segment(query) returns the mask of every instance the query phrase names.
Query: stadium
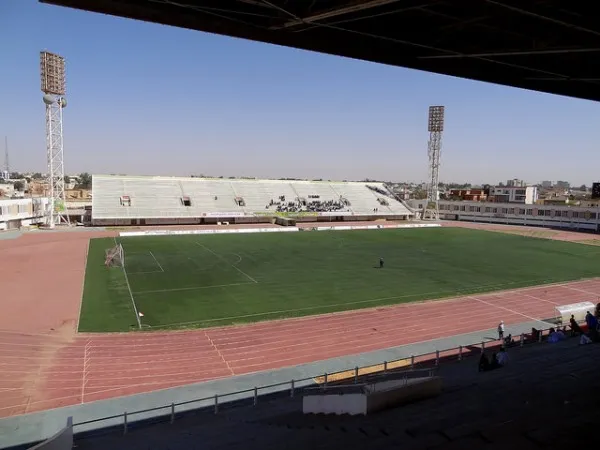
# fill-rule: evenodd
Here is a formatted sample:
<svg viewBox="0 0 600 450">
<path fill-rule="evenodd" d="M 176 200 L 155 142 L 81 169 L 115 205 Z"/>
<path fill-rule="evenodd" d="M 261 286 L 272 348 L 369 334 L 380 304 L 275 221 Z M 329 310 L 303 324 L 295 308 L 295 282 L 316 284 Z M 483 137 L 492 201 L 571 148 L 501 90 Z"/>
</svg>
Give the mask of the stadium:
<svg viewBox="0 0 600 450">
<path fill-rule="evenodd" d="M 0 240 L 3 314 L 0 320 L 0 447 L 57 449 L 136 448 L 358 448 L 505 448 L 533 449 L 591 441 L 594 432 L 599 348 L 598 333 L 589 316 L 600 316 L 600 280 L 597 209 L 552 207 L 520 208 L 502 204 L 488 205 L 437 201 L 437 173 L 431 160 L 431 142 L 441 137 L 430 118 L 430 195 L 428 201 L 405 201 L 380 182 L 200 178 L 96 174 L 92 179 L 92 208 L 81 213 L 83 227 L 61 225 L 70 220 L 58 197 L 0 204 L 0 216 L 7 224 Z M 305 48 L 331 43 L 320 51 L 342 54 L 333 39 L 299 40 L 226 27 L 218 20 L 178 13 L 173 3 L 52 0 L 55 4 Z M 458 76 L 480 72 L 480 79 L 550 92 L 596 99 L 594 86 L 581 90 L 576 78 L 570 86 L 518 76 L 524 68 L 506 64 L 505 73 L 484 74 L 480 66 L 458 65 L 422 68 Z M 339 2 L 331 2 L 321 18 L 305 19 L 285 27 L 308 26 L 314 21 L 375 8 L 388 8 L 393 2 Z M 250 0 L 228 4 L 239 9 L 265 7 Z M 416 63 L 379 58 L 379 62 L 414 67 Z M 45 99 L 47 110 L 64 102 Z M 435 21 L 422 23 L 433 31 L 440 25 Z M 448 16 L 448 4 L 433 17 Z M 34 228 L 48 220 L 54 226 Z"/>
</svg>

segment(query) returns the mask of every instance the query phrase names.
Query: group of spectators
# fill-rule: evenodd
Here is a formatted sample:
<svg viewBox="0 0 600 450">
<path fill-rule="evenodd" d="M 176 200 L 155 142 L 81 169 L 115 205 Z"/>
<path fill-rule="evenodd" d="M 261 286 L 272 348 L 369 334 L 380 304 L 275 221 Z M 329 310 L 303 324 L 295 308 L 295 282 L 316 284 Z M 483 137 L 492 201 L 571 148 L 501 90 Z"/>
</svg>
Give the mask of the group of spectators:
<svg viewBox="0 0 600 450">
<path fill-rule="evenodd" d="M 589 344 L 593 342 L 600 342 L 600 333 L 598 317 L 600 316 L 600 303 L 596 306 L 596 310 L 594 315 L 588 310 L 585 317 L 587 332 L 582 329 L 576 321 L 572 314 L 570 321 L 571 333 L 574 336 L 580 336 L 580 345 Z"/>
<path fill-rule="evenodd" d="M 287 200 L 285 196 L 283 195 L 278 197 L 278 200 L 271 200 L 265 209 L 275 209 L 276 212 L 281 213 L 315 212 L 317 213 L 326 212 L 349 211 L 347 202 L 341 196 L 339 200 L 321 200 L 319 195 L 308 195 L 309 200 L 307 201 L 299 199 L 292 201 Z"/>
<path fill-rule="evenodd" d="M 556 343 L 565 340 L 568 335 L 580 337 L 580 345 L 589 344 L 593 342 L 600 342 L 600 327 L 599 323 L 600 315 L 600 304 L 599 302 L 593 315 L 590 311 L 587 311 L 585 318 L 587 332 L 583 330 L 572 314 L 569 322 L 570 332 L 565 325 L 561 328 L 550 328 L 547 340 L 550 343 Z M 483 351 L 479 361 L 479 372 L 493 370 L 505 366 L 508 361 L 508 356 L 505 348 L 514 345 L 512 335 L 504 336 L 505 328 L 502 320 L 497 328 L 498 334 L 498 339 L 502 342 L 501 347 L 498 352 L 494 352 L 489 358 Z M 540 337 L 541 331 L 532 328 L 532 337 L 536 342 Z"/>
</svg>

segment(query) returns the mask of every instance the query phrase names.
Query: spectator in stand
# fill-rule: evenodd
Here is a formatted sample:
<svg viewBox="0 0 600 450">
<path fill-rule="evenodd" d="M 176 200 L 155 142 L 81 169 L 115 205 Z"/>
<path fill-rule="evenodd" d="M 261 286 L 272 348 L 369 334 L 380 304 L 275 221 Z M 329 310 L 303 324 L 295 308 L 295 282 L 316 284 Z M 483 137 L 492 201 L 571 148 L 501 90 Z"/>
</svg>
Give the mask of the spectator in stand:
<svg viewBox="0 0 600 450">
<path fill-rule="evenodd" d="M 479 362 L 479 367 L 478 365 L 479 372 L 481 372 L 490 370 L 490 363 L 485 353 L 482 353 Z"/>
<path fill-rule="evenodd" d="M 504 332 L 505 330 L 503 321 L 502 320 L 499 324 L 497 329 L 498 333 L 498 340 L 499 340 L 503 341 L 504 337 Z"/>
<path fill-rule="evenodd" d="M 508 361 L 508 356 L 505 349 L 503 348 L 501 348 L 496 357 L 498 365 L 502 367 L 506 365 Z"/>
<path fill-rule="evenodd" d="M 551 343 L 556 343 L 558 342 L 566 339 L 566 337 L 562 330 L 558 329 L 558 330 L 553 329 L 555 328 L 550 328 L 550 333 L 548 337 L 548 342 Z"/>
<path fill-rule="evenodd" d="M 588 327 L 588 330 L 591 331 L 596 329 L 598 325 L 598 322 L 596 318 L 588 311 L 585 317 L 585 320 Z"/>
<path fill-rule="evenodd" d="M 490 370 L 496 369 L 501 367 L 498 360 L 498 354 L 495 352 L 494 352 L 491 357 L 490 364 Z"/>
<path fill-rule="evenodd" d="M 571 335 L 573 336 L 581 334 L 583 334 L 583 331 L 577 322 L 574 317 L 574 315 L 572 315 L 570 319 Z"/>
<path fill-rule="evenodd" d="M 599 340 L 598 333 L 598 319 L 594 316 L 588 311 L 585 318 L 587 326 L 588 326 L 588 333 L 589 337 L 592 341 L 596 342 Z"/>
</svg>

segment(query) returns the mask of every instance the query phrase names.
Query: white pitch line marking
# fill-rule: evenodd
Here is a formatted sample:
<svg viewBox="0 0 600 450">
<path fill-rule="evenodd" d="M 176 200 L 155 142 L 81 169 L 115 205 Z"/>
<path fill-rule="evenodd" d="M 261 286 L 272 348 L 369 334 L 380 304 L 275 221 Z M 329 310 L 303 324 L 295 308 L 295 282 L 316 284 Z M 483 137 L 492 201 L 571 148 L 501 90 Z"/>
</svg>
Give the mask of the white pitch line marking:
<svg viewBox="0 0 600 450">
<path fill-rule="evenodd" d="M 132 303 L 133 309 L 139 329 L 143 328 L 142 327 L 141 321 L 137 307 L 136 303 L 135 302 L 134 297 L 129 280 L 126 269 L 125 270 L 125 266 L 124 262 L 121 266 L 123 272 L 130 297 Z M 114 240 L 115 246 L 119 245 L 115 236 Z M 123 251 L 124 253 L 124 248 Z"/>
<path fill-rule="evenodd" d="M 210 343 L 213 348 L 214 349 L 225 364 L 229 371 L 230 371 L 231 375 L 235 375 L 234 371 L 233 370 L 221 352 L 214 343 L 206 331 L 204 331 L 204 334 Z"/>
<path fill-rule="evenodd" d="M 156 263 L 160 269 L 161 272 L 164 272 L 164 270 L 162 266 L 158 261 L 152 251 L 149 251 L 150 254 L 153 258 Z"/>
<path fill-rule="evenodd" d="M 155 326 L 152 328 L 163 328 L 173 326 L 180 326 L 191 325 L 201 323 L 211 323 L 234 320 L 244 319 L 252 317 L 262 317 L 329 308 L 336 308 L 342 306 L 356 305 L 408 298 L 419 296 L 431 296 L 431 299 L 407 303 L 403 306 L 414 306 L 415 304 L 463 301 L 471 297 L 467 294 L 461 297 L 459 293 L 455 292 L 455 296 L 444 298 L 435 298 L 435 296 L 443 294 L 450 294 L 450 292 L 444 291 L 436 291 L 423 294 L 411 294 L 396 296 L 375 298 L 371 299 L 340 303 L 320 305 L 283 310 L 276 310 L 264 312 L 202 320 L 173 323 Z M 543 288 L 561 287 L 571 283 L 575 283 L 580 281 L 564 283 L 544 284 L 513 289 L 506 291 L 494 291 L 482 293 L 481 296 L 502 295 L 521 293 L 528 290 Z M 499 283 L 501 284 L 479 286 L 479 288 L 485 288 L 509 286 L 515 283 Z M 385 307 L 401 306 L 400 305 L 386 304 Z M 342 313 L 357 312 L 350 310 L 339 312 Z M 250 285 L 254 283 L 240 283 L 243 285 Z M 202 287 L 197 288 L 182 288 L 185 289 L 202 289 Z M 535 280 L 542 283 L 545 280 Z"/>
<path fill-rule="evenodd" d="M 245 282 L 243 283 L 235 283 L 219 285 L 200 286 L 192 287 L 181 288 L 169 289 L 149 290 L 145 291 L 136 291 L 135 295 L 149 294 L 154 293 L 161 293 L 183 291 L 194 290 L 229 287 L 245 285 L 251 285 L 256 283 L 250 282 Z"/>
<path fill-rule="evenodd" d="M 559 303 L 558 303 L 543 299 L 539 297 L 535 296 L 525 293 L 522 294 L 522 295 L 538 301 L 542 301 L 554 305 L 552 306 L 557 306 L 561 304 Z"/>
<path fill-rule="evenodd" d="M 199 242 L 196 242 L 196 244 L 208 251 L 221 260 L 236 270 L 254 283 L 258 283 L 258 281 L 234 265 L 229 262 L 220 255 L 215 252 L 209 248 Z"/>
<path fill-rule="evenodd" d="M 504 306 L 494 305 L 494 304 L 473 296 L 469 296 L 466 298 L 471 298 L 477 301 L 492 307 L 501 309 L 513 314 L 522 316 L 531 320 L 532 321 L 541 322 L 539 323 L 547 323 L 543 321 L 528 315 L 521 313 L 518 312 L 509 308 L 503 307 Z"/>
</svg>

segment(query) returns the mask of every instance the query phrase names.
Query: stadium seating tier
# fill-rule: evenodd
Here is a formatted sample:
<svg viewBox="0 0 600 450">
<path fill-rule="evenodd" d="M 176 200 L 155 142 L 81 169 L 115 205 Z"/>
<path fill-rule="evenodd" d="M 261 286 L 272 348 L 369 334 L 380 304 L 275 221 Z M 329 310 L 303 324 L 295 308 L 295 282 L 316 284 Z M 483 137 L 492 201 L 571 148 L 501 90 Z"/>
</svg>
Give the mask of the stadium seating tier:
<svg viewBox="0 0 600 450">
<path fill-rule="evenodd" d="M 268 180 L 222 179 L 94 175 L 92 213 L 93 219 L 168 219 L 210 216 L 215 217 L 226 217 L 284 212 L 318 212 L 333 215 L 337 212 L 350 215 L 412 216 L 411 211 L 401 202 L 395 199 L 381 183 Z"/>
</svg>

